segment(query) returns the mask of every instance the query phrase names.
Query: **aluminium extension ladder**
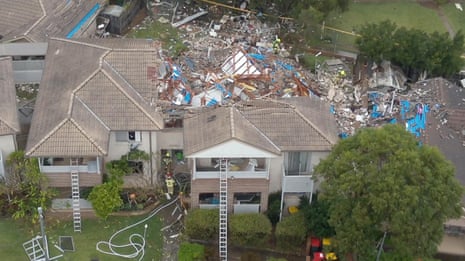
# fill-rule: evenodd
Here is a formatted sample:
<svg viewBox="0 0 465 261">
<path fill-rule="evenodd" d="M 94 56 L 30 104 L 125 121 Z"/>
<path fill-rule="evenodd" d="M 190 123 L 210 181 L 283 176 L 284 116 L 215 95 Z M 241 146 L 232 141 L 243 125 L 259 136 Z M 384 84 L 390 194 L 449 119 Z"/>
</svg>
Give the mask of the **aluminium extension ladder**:
<svg viewBox="0 0 465 261">
<path fill-rule="evenodd" d="M 227 208 L 228 204 L 227 200 L 228 190 L 227 182 L 228 178 L 228 159 L 220 159 L 219 165 L 220 175 L 220 188 L 219 211 L 219 255 L 221 261 L 227 261 L 227 232 L 228 210 Z"/>
<path fill-rule="evenodd" d="M 78 162 L 80 162 L 76 159 L 72 159 L 70 160 L 71 172 L 71 179 L 72 197 L 73 219 L 73 224 L 74 232 L 81 232 L 81 221 L 80 200 L 79 179 Z"/>
</svg>

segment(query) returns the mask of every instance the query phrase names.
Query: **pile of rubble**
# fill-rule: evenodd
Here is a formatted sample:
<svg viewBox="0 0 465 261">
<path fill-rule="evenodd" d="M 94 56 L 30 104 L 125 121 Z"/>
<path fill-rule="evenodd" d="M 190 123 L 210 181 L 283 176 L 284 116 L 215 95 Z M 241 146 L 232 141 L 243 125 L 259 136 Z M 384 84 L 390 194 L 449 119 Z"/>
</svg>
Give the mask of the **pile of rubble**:
<svg viewBox="0 0 465 261">
<path fill-rule="evenodd" d="M 158 1 L 153 7 L 157 15 L 151 19 L 167 21 L 182 31 L 184 43 L 189 47 L 188 51 L 174 61 L 168 56 L 164 56 L 164 62 L 154 76 L 163 81 L 158 88 L 159 100 L 173 104 L 197 107 L 204 106 L 226 105 L 240 100 L 276 98 L 314 95 L 331 103 L 331 113 L 335 115 L 341 137 L 354 134 L 358 128 L 398 122 L 404 123 L 411 132 L 420 137 L 427 126 L 426 116 L 431 110 L 437 115 L 443 107 L 435 89 L 425 87 L 425 82 L 407 86 L 405 77 L 401 71 L 386 63 L 375 65 L 362 64 L 354 66 L 338 59 L 328 60 L 323 64 L 315 65 L 316 74 L 302 68 L 296 57 L 290 57 L 290 52 L 279 41 L 276 49 L 276 41 L 284 25 L 288 31 L 293 29 L 292 24 L 266 23 L 261 17 L 251 13 L 235 15 L 231 12 L 227 13 L 216 6 L 199 6 L 193 3 L 175 7 L 171 3 Z"/>
</svg>

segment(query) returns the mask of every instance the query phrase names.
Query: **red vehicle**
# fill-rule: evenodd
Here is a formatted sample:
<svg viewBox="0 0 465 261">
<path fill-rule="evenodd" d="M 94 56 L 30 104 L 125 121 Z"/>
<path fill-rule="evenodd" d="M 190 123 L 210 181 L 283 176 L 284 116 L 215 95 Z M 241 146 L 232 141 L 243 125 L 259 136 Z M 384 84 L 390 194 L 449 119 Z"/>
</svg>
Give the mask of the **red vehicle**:
<svg viewBox="0 0 465 261">
<path fill-rule="evenodd" d="M 334 252 L 330 251 L 330 252 L 326 254 L 323 250 L 323 241 L 321 238 L 315 237 L 310 237 L 307 242 L 307 261 L 334 261 L 338 260 L 336 255 Z"/>
</svg>

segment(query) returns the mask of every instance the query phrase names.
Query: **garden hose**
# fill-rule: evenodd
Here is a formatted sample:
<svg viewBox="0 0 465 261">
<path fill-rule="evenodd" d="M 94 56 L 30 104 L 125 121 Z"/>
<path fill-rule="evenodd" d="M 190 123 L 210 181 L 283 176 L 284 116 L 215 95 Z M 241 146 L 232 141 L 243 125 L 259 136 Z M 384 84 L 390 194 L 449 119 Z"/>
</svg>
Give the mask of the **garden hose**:
<svg viewBox="0 0 465 261">
<path fill-rule="evenodd" d="M 139 261 L 142 260 L 145 254 L 145 243 L 146 245 L 145 237 L 148 226 L 149 225 L 145 224 L 144 229 L 144 233 L 143 235 L 136 233 L 131 234 L 129 237 L 129 244 L 113 244 L 112 241 L 118 234 L 122 232 L 137 226 L 147 221 L 154 216 L 160 211 L 176 203 L 179 198 L 179 196 L 172 200 L 167 203 L 156 208 L 145 218 L 135 223 L 117 231 L 110 237 L 108 241 L 101 241 L 97 242 L 96 246 L 96 250 L 102 253 L 110 255 L 117 256 L 125 258 L 137 258 L 139 255 Z M 133 248 L 134 253 L 126 254 L 122 254 L 120 251 L 128 248 Z M 101 249 L 100 246 L 104 245 L 110 250 L 106 251 Z"/>
</svg>

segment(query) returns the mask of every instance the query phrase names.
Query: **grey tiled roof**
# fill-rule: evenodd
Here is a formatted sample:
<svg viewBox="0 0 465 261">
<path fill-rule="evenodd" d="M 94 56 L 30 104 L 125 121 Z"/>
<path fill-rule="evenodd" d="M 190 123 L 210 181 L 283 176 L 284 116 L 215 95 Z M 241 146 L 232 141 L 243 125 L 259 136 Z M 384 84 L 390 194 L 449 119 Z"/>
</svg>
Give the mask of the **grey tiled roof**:
<svg viewBox="0 0 465 261">
<path fill-rule="evenodd" d="M 0 34 L 4 37 L 0 41 L 13 41 L 23 38 L 28 41 L 35 42 L 45 42 L 48 37 L 64 37 L 72 31 L 97 3 L 102 5 L 106 2 L 103 0 L 87 0 L 83 1 L 75 0 L 5 0 L 0 0 Z"/>
<path fill-rule="evenodd" d="M 108 153 L 109 135 L 110 131 L 124 130 L 159 130 L 163 125 L 162 116 L 149 104 L 153 99 L 149 96 L 143 96 L 131 83 L 128 79 L 134 79 L 133 73 L 137 73 L 130 68 L 138 61 L 141 67 L 158 64 L 160 60 L 151 54 L 158 52 L 152 45 L 147 45 L 145 40 L 140 40 L 140 45 L 133 40 L 127 40 L 133 44 L 128 45 L 126 39 L 105 40 L 107 47 L 99 45 L 100 39 L 89 41 L 78 41 L 52 38 L 49 42 L 45 67 L 36 104 L 26 149 L 26 153 L 31 156 L 47 156 L 68 155 L 74 153 L 78 156 L 104 154 Z M 113 56 L 113 51 L 124 56 L 128 61 L 115 67 L 106 57 Z M 64 138 L 60 134 L 65 134 L 73 138 L 73 145 Z M 154 59 L 136 60 L 144 55 Z M 136 72 L 147 80 L 146 69 L 144 73 Z M 137 55 L 132 56 L 125 54 L 126 51 Z M 68 122 L 61 127 L 63 122 Z"/>
<path fill-rule="evenodd" d="M 329 112 L 329 106 L 318 99 L 307 97 L 298 97 L 278 101 L 270 100 L 253 100 L 246 102 L 241 102 L 230 107 L 221 107 L 213 109 L 205 109 L 194 115 L 186 117 L 184 124 L 184 149 L 187 156 L 232 139 L 236 139 L 267 151 L 278 154 L 282 151 L 329 151 L 337 141 L 337 127 Z M 320 116 L 313 116 L 312 113 Z"/>
<path fill-rule="evenodd" d="M 22 37 L 29 28 L 44 15 L 41 5 L 41 1 L 37 0 L 17 0 L 13 1 L 9 0 L 0 0 L 0 33 L 3 37 L 2 41 L 12 40 L 18 37 Z"/>
<path fill-rule="evenodd" d="M 13 74 L 12 61 L 10 57 L 6 57 L 2 58 L 0 56 L 0 135 L 12 134 L 20 131 L 17 108 L 16 99 L 16 94 L 14 82 L 13 78 Z"/>
<path fill-rule="evenodd" d="M 276 102 L 261 100 L 255 100 L 245 103 L 246 106 L 239 107 L 242 114 L 271 140 L 283 151 L 329 151 L 337 141 L 337 127 L 334 119 L 330 114 L 329 106 L 318 98 L 311 97 L 298 97 L 283 99 Z"/>
<path fill-rule="evenodd" d="M 234 139 L 279 155 L 279 149 L 248 121 L 244 117 L 235 107 L 220 107 L 215 109 L 205 109 L 193 115 L 186 117 L 184 124 L 184 153 L 188 155 L 211 147 L 220 144 L 229 140 Z"/>
<path fill-rule="evenodd" d="M 37 144 L 32 154 L 34 156 L 63 156 L 96 155 L 104 154 L 94 143 L 92 143 L 89 139 L 75 123 L 71 120 L 67 119 L 57 126 L 55 130 L 46 137 L 43 142 Z"/>
</svg>

